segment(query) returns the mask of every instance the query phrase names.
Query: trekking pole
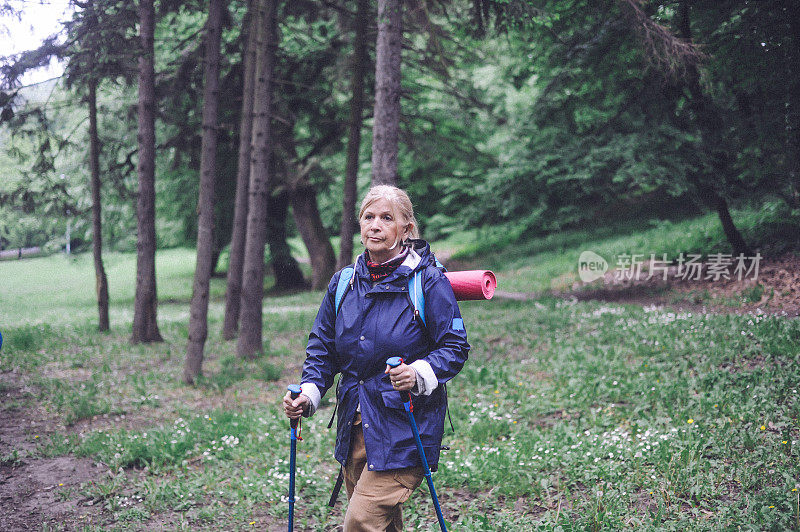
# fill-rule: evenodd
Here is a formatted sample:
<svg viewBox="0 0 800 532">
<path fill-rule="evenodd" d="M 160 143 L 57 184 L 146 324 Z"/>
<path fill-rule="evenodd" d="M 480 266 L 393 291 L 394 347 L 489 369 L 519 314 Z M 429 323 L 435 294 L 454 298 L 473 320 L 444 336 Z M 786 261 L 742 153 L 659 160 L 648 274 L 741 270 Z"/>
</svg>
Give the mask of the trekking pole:
<svg viewBox="0 0 800 532">
<path fill-rule="evenodd" d="M 298 438 L 297 431 L 300 419 L 290 419 L 290 474 L 289 497 L 289 512 L 288 531 L 293 532 L 295 493 L 295 479 L 296 457 L 296 443 Z M 291 398 L 296 399 L 301 394 L 301 386 L 294 384 L 288 386 Z"/>
<path fill-rule="evenodd" d="M 436 511 L 440 527 L 443 532 L 447 532 L 446 525 L 441 510 L 435 488 L 433 483 L 432 476 L 424 451 L 415 419 L 413 413 L 413 406 L 409 391 L 400 391 L 401 398 L 410 423 L 422 464 L 424 468 L 424 472 L 429 489 Z M 403 363 L 403 359 L 399 357 L 391 357 L 385 362 L 393 369 Z"/>
</svg>

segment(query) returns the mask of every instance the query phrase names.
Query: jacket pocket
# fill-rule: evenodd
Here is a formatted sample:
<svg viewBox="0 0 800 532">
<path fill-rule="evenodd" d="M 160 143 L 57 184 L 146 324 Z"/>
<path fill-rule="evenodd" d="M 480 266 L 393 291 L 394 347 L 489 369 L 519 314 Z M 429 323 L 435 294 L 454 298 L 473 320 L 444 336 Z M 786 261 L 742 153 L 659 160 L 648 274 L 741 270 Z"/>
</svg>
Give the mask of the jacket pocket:
<svg viewBox="0 0 800 532">
<path fill-rule="evenodd" d="M 400 392 L 392 390 L 382 392 L 383 402 L 386 408 L 404 410 L 404 406 Z"/>
</svg>

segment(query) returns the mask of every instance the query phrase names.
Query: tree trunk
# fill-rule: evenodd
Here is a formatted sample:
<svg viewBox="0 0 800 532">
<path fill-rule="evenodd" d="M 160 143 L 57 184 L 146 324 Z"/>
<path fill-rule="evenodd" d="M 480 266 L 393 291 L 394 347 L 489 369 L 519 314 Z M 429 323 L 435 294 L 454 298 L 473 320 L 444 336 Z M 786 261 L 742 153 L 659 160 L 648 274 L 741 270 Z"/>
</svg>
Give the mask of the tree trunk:
<svg viewBox="0 0 800 532">
<path fill-rule="evenodd" d="M 97 82 L 93 79 L 89 81 L 88 94 L 89 116 L 90 160 L 92 206 L 92 223 L 93 231 L 92 235 L 94 264 L 96 276 L 96 290 L 99 318 L 98 327 L 100 331 L 108 331 L 110 326 L 109 317 L 109 304 L 108 283 L 102 259 L 102 246 L 101 187 L 99 162 L 100 146 L 97 121 L 97 98 L 96 94 Z"/>
<path fill-rule="evenodd" d="M 221 256 L 222 249 L 219 242 L 217 233 L 215 231 L 215 239 L 214 246 L 212 250 L 211 264 L 210 273 L 210 278 L 222 278 L 222 273 L 217 271 L 220 254 Z"/>
<path fill-rule="evenodd" d="M 800 76 L 797 71 L 800 65 L 800 18 L 796 14 L 786 16 L 787 34 L 790 36 L 788 46 L 784 46 L 786 75 L 785 98 L 785 113 L 786 153 L 788 161 L 787 168 L 789 178 L 791 205 L 795 208 L 800 208 Z M 785 0 L 781 4 L 785 13 L 792 13 L 796 7 L 795 1 Z"/>
<path fill-rule="evenodd" d="M 202 370 L 203 353 L 208 331 L 207 319 L 209 298 L 209 284 L 213 266 L 212 262 L 214 243 L 214 187 L 216 175 L 217 119 L 219 88 L 219 74 L 220 40 L 223 0 L 209 0 L 209 11 L 206 29 L 201 158 L 200 175 L 200 187 L 198 205 L 198 225 L 196 266 L 190 310 L 190 319 L 187 351 L 183 376 L 184 383 L 192 385 Z"/>
<path fill-rule="evenodd" d="M 139 61 L 138 138 L 138 167 L 139 189 L 137 204 L 137 273 L 132 338 L 131 343 L 146 343 L 163 341 L 159 331 L 156 318 L 157 310 L 155 259 L 156 244 L 155 223 L 155 118 L 154 57 L 154 33 L 155 17 L 153 0 L 140 0 L 139 10 L 140 20 L 140 37 L 142 49 Z"/>
<path fill-rule="evenodd" d="M 255 75 L 257 31 L 255 9 L 258 3 L 254 0 L 250 0 L 248 7 L 248 28 L 247 45 L 244 58 L 243 91 L 240 124 L 237 178 L 233 226 L 228 270 L 223 336 L 227 340 L 234 339 L 238 330 L 241 296 L 242 276 L 247 218 L 249 177 L 251 150 L 251 136 L 253 120 L 253 91 Z"/>
<path fill-rule="evenodd" d="M 732 245 L 734 255 L 742 254 L 746 256 L 753 256 L 754 254 L 735 225 L 731 216 L 727 201 L 711 187 L 703 184 L 696 177 L 689 180 L 697 187 L 701 201 L 710 209 L 716 212 L 720 220 L 724 232 L 728 241 Z"/>
<path fill-rule="evenodd" d="M 341 269 L 352 262 L 353 246 L 353 238 L 358 226 L 355 218 L 357 195 L 357 181 L 361 140 L 361 131 L 363 119 L 364 77 L 368 61 L 368 57 L 365 34 L 366 34 L 367 18 L 370 4 L 369 0 L 358 0 L 355 21 L 354 52 L 352 70 L 352 96 L 350 108 L 349 131 L 344 187 L 343 207 L 340 234 L 340 252 L 337 267 Z"/>
<path fill-rule="evenodd" d="M 701 201 L 710 209 L 717 213 L 727 239 L 736 255 L 741 254 L 749 256 L 753 254 L 731 217 L 727 201 L 713 185 L 713 181 L 724 183 L 725 176 L 731 171 L 726 149 L 721 136 L 716 130 L 722 122 L 708 96 L 704 93 L 700 83 L 700 73 L 694 64 L 687 65 L 686 84 L 690 97 L 689 103 L 701 132 L 701 145 L 706 153 L 711 154 L 713 176 L 707 178 L 696 173 L 689 176 L 689 180 L 696 188 Z M 692 38 L 689 3 L 685 0 L 680 3 L 678 25 L 680 37 L 691 43 Z"/>
<path fill-rule="evenodd" d="M 279 191 L 270 193 L 268 204 L 269 217 L 267 227 L 267 239 L 270 251 L 271 263 L 275 279 L 275 289 L 280 290 L 288 290 L 306 287 L 302 271 L 297 262 L 291 254 L 291 250 L 287 242 L 286 223 L 290 198 L 290 193 L 286 187 L 282 187 Z"/>
<path fill-rule="evenodd" d="M 277 41 L 276 28 L 276 0 L 259 0 L 257 11 L 259 34 L 257 46 L 256 71 L 254 90 L 254 107 L 250 175 L 248 197 L 248 211 L 240 312 L 241 328 L 237 346 L 237 354 L 241 357 L 253 357 L 262 350 L 262 312 L 264 265 L 264 248 L 266 240 L 267 204 L 270 180 L 269 158 L 271 149 L 271 87 Z"/>
<path fill-rule="evenodd" d="M 335 271 L 336 262 L 335 255 L 322 223 L 317 205 L 316 192 L 313 186 L 303 179 L 293 188 L 291 197 L 294 219 L 309 253 L 312 269 L 312 289 L 317 290 L 324 289 Z"/>
<path fill-rule="evenodd" d="M 397 185 L 401 76 L 402 26 L 402 0 L 378 0 L 378 27 L 376 49 L 376 80 L 372 150 L 372 185 L 383 184 Z"/>
</svg>

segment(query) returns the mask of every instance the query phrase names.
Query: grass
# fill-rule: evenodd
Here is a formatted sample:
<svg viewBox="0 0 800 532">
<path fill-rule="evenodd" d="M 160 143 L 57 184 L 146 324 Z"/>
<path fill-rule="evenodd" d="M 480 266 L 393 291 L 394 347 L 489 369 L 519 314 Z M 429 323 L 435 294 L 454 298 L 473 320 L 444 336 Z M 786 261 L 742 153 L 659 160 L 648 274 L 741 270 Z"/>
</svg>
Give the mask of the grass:
<svg viewBox="0 0 800 532">
<path fill-rule="evenodd" d="M 589 530 L 635 528 L 659 530 L 800 529 L 798 445 L 800 408 L 800 321 L 773 316 L 703 314 L 544 297 L 530 301 L 465 302 L 461 305 L 473 350 L 464 371 L 448 385 L 455 435 L 446 426 L 445 450 L 434 480 L 452 530 Z M 193 388 L 179 383 L 186 342 L 192 258 L 188 250 L 169 250 L 160 257 L 159 286 L 167 294 L 158 309 L 165 344 L 130 346 L 128 341 L 134 256 L 116 254 L 112 290 L 112 331 L 102 335 L 93 331 L 93 300 L 84 293 L 92 275 L 91 261 L 82 256 L 65 263 L 61 256 L 28 260 L 23 268 L 35 289 L 16 279 L 3 295 L 4 348 L 0 371 L 16 370 L 39 392 L 38 401 L 65 425 L 40 439 L 34 456 L 72 455 L 106 463 L 111 473 L 63 497 L 87 498 L 103 509 L 100 529 L 155 528 L 228 530 L 278 527 L 287 513 L 288 449 L 286 422 L 278 406 L 287 382 L 298 379 L 306 338 L 322 293 L 305 293 L 265 300 L 264 355 L 250 362 L 235 358 L 234 343 L 221 341 L 222 285 L 213 287 L 204 378 Z M 623 235 L 578 233 L 530 243 L 529 251 L 501 250 L 495 264 L 501 284 L 520 289 L 556 285 L 585 245 L 602 252 L 633 248 L 678 250 L 687 229 L 706 227 L 703 219 L 666 231 L 661 228 Z M 296 517 L 298 530 L 330 530 L 341 521 L 341 510 L 325 506 L 339 467 L 331 457 L 335 432 L 326 425 L 333 405 L 328 404 L 304 424 L 304 440 L 299 444 Z M 408 530 L 431 530 L 435 515 L 424 486 L 414 494 L 404 509 Z M 50 276 L 63 265 L 70 282 Z M 19 456 L 2 456 L 2 464 L 13 465 Z M 6 280 L 14 277 L 3 263 L 0 270 Z"/>
<path fill-rule="evenodd" d="M 73 381 L 61 378 L 39 379 L 34 380 L 41 391 L 40 399 L 46 399 L 63 417 L 65 424 L 71 425 L 81 420 L 90 419 L 99 415 L 104 415 L 113 411 L 108 392 L 103 393 L 105 384 L 96 375 L 95 378 L 82 381 Z"/>
</svg>

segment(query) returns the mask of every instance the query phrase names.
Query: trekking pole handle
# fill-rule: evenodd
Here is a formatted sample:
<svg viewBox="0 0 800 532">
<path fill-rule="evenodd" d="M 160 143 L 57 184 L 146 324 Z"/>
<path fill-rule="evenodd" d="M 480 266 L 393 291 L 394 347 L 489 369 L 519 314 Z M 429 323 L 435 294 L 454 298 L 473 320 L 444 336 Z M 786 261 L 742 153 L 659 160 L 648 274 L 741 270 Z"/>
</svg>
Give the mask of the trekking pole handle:
<svg viewBox="0 0 800 532">
<path fill-rule="evenodd" d="M 397 367 L 402 364 L 404 361 L 401 357 L 394 356 L 396 357 L 390 357 L 390 358 L 386 360 L 386 364 L 391 367 L 393 368 Z"/>
<path fill-rule="evenodd" d="M 301 393 L 301 388 L 298 384 L 293 384 L 288 386 L 288 390 L 290 394 L 291 399 L 297 399 Z M 291 428 L 297 428 L 299 420 L 299 418 L 295 419 L 290 419 L 290 424 Z"/>
<path fill-rule="evenodd" d="M 395 357 L 387 359 L 386 363 L 390 368 L 395 368 L 404 363 L 404 360 L 400 357 Z M 405 390 L 406 391 L 399 391 L 401 397 L 404 402 L 410 402 L 410 396 L 409 391 Z"/>
</svg>

